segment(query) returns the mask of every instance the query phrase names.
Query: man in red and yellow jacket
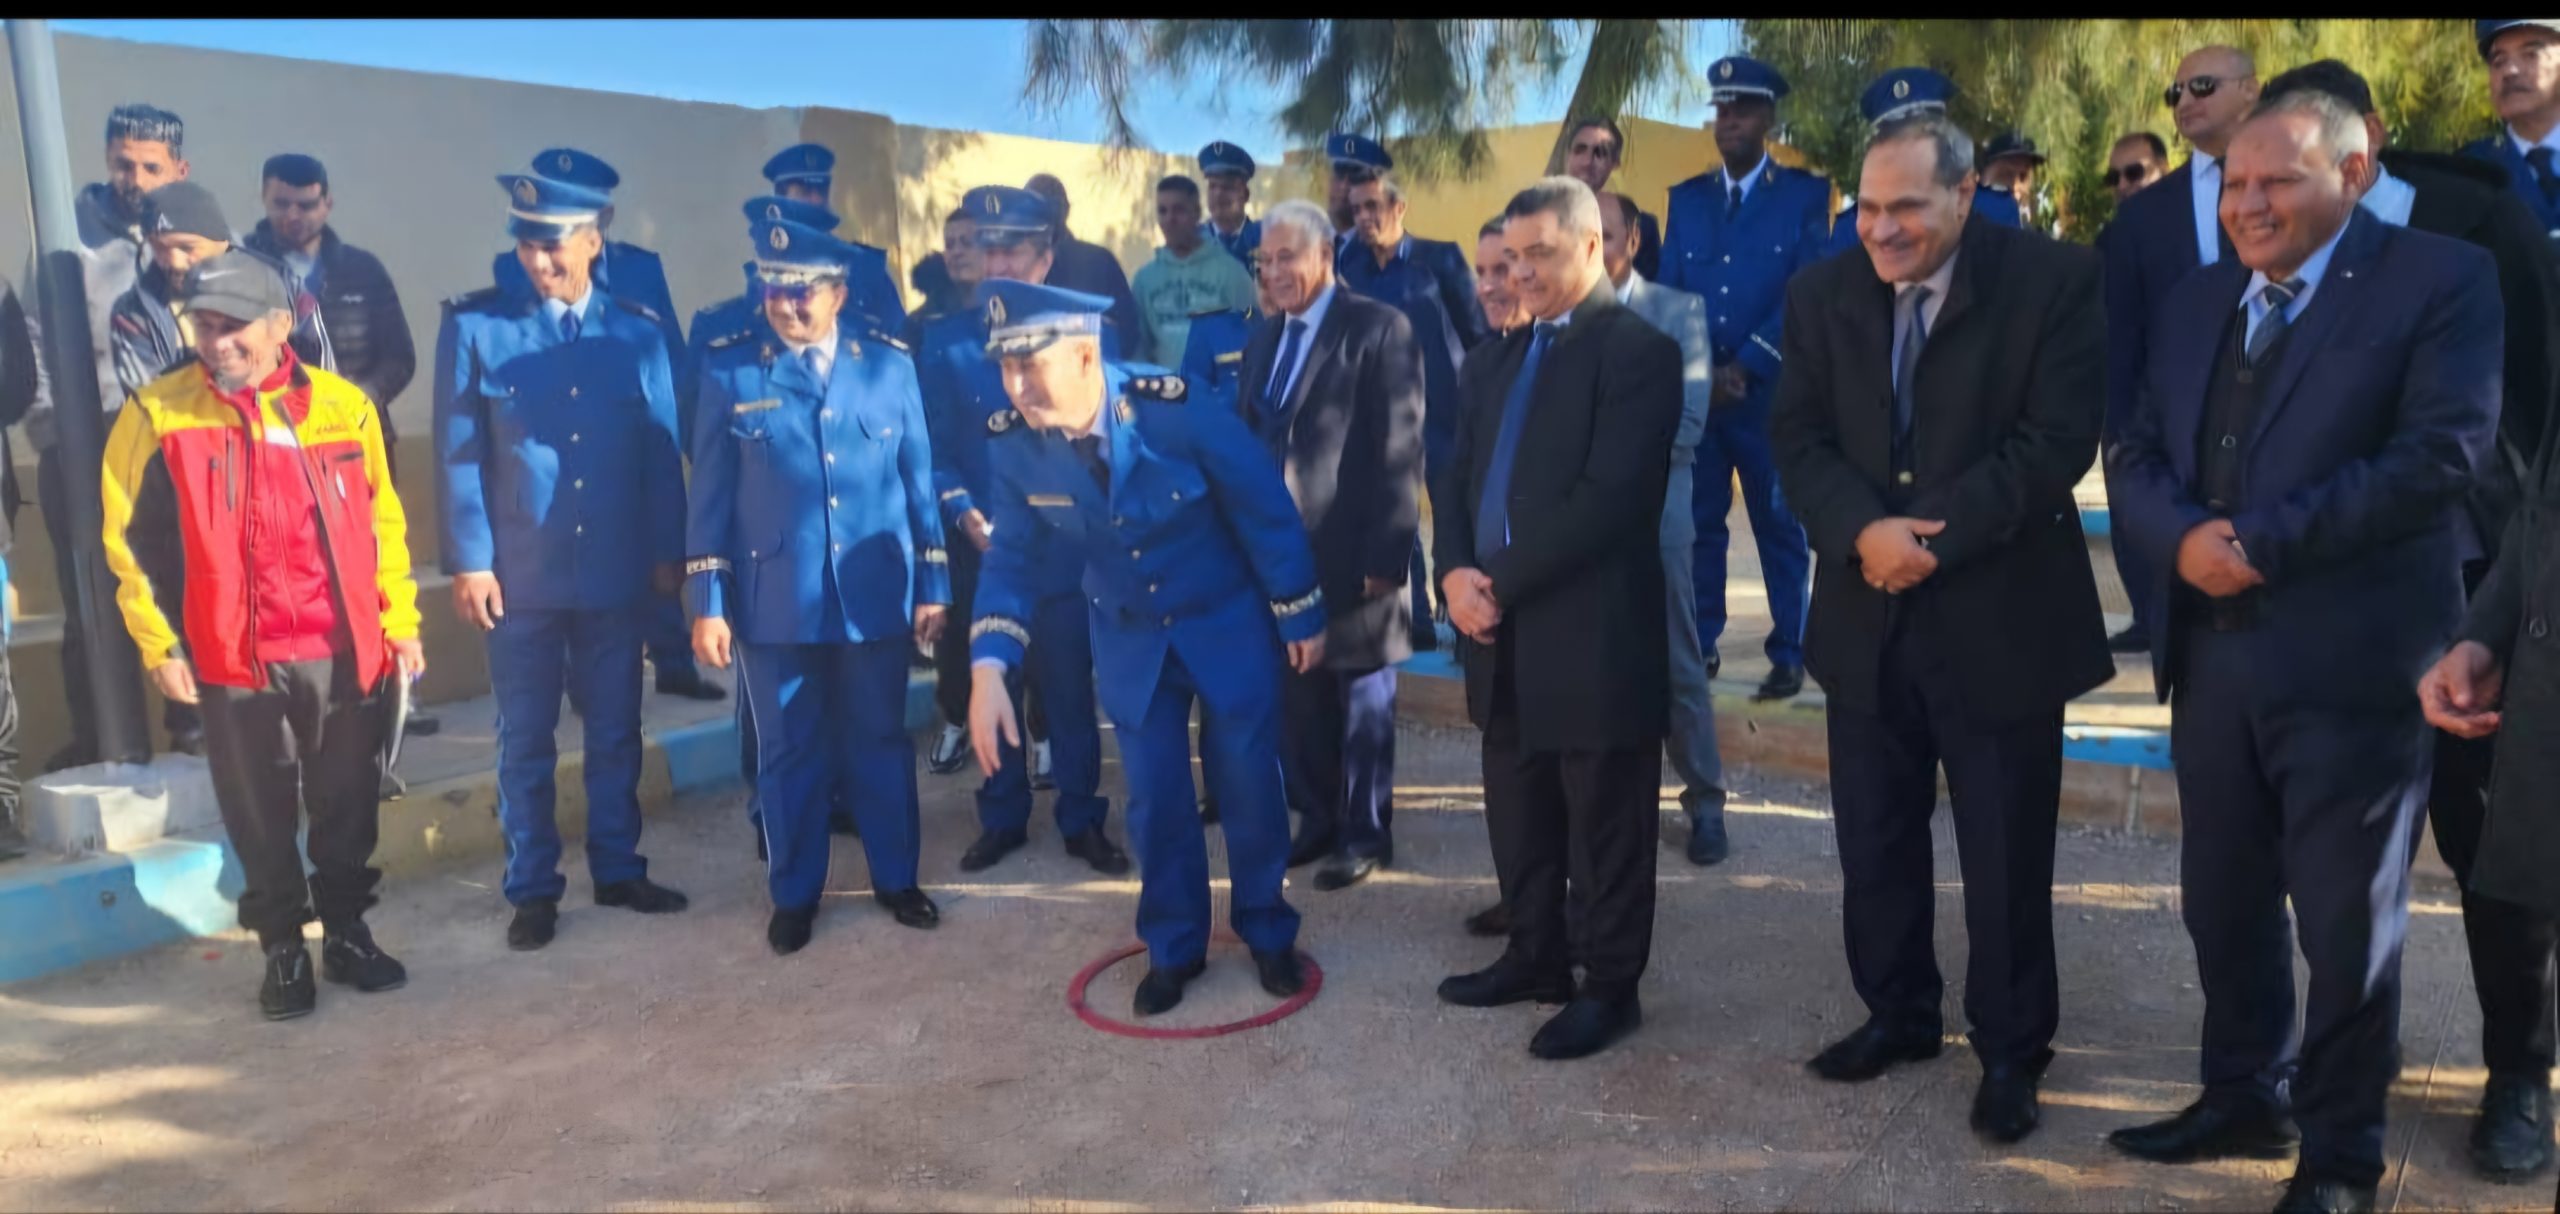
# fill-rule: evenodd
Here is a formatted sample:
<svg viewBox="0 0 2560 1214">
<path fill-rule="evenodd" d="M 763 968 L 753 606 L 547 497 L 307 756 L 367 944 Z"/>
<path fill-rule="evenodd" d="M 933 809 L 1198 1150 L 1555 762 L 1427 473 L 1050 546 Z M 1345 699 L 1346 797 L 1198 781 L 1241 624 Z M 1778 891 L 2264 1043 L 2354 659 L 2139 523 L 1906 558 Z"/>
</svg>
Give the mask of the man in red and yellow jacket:
<svg viewBox="0 0 2560 1214">
<path fill-rule="evenodd" d="M 315 910 L 324 928 L 321 976 L 371 992 L 402 986 L 406 971 L 376 946 L 361 916 L 373 903 L 380 761 L 393 677 L 413 677 L 424 668 L 403 511 L 390 480 L 378 413 L 360 390 L 335 374 L 300 363 L 287 343 L 294 315 L 272 268 L 234 251 L 196 266 L 184 283 L 197 358 L 144 385 L 117 414 L 103 468 L 104 542 L 124 619 L 159 692 L 174 702 L 201 704 L 216 801 L 246 876 L 239 917 L 267 951 L 261 1010 L 273 1020 L 311 1012 L 317 992 L 301 932 Z M 308 808 L 310 878 L 296 840 L 297 808 Z"/>
</svg>

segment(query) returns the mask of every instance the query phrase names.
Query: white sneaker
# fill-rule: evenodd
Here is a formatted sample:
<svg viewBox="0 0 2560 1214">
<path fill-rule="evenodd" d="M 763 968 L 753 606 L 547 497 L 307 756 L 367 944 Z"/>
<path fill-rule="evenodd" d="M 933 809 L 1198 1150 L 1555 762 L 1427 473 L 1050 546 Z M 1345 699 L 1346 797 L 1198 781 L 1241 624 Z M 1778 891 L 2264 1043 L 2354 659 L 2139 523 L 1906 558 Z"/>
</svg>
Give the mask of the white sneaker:
<svg viewBox="0 0 2560 1214">
<path fill-rule="evenodd" d="M 1033 756 L 1032 773 L 1030 783 L 1034 790 L 1045 790 L 1053 788 L 1051 743 L 1044 740 L 1033 743 Z"/>
<path fill-rule="evenodd" d="M 967 730 L 958 725 L 946 724 L 927 758 L 929 770 L 935 774 L 948 774 L 958 770 L 969 758 L 972 748 Z"/>
</svg>

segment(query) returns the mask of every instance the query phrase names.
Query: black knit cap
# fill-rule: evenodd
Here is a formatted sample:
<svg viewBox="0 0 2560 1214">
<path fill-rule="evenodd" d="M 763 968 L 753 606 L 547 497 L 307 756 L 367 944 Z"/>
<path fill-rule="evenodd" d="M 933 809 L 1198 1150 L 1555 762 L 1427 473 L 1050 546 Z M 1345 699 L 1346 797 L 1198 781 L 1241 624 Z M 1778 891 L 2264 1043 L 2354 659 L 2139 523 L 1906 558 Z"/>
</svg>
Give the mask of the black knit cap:
<svg viewBox="0 0 2560 1214">
<path fill-rule="evenodd" d="M 227 242 L 233 239 L 232 230 L 226 221 L 213 194 L 202 186 L 190 181 L 180 180 L 163 185 L 144 196 L 144 230 L 146 234 L 171 233 L 189 234 L 210 240 Z"/>
</svg>

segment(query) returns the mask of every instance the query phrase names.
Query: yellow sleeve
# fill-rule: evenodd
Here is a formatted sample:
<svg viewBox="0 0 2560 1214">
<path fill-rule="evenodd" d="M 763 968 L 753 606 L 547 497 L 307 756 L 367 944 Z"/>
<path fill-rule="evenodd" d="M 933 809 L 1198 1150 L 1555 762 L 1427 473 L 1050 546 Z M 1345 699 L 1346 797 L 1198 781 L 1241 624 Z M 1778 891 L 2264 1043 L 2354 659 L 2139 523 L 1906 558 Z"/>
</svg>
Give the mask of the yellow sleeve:
<svg viewBox="0 0 2560 1214">
<path fill-rule="evenodd" d="M 367 424 L 361 430 L 366 471 L 372 490 L 372 524 L 377 547 L 376 581 L 381 600 L 380 618 L 384 636 L 396 640 L 418 639 L 422 623 L 407 544 L 405 512 L 392 479 L 379 425 Z M 368 414 L 376 412 L 359 394 L 358 399 Z"/>
<path fill-rule="evenodd" d="M 117 604 L 147 672 L 175 657 L 182 639 L 157 602 L 150 579 L 134 553 L 128 534 L 148 470 L 159 454 L 158 434 L 146 410 L 130 397 L 119 411 L 108 439 L 102 465 L 103 544 L 108 565 L 117 582 Z"/>
</svg>

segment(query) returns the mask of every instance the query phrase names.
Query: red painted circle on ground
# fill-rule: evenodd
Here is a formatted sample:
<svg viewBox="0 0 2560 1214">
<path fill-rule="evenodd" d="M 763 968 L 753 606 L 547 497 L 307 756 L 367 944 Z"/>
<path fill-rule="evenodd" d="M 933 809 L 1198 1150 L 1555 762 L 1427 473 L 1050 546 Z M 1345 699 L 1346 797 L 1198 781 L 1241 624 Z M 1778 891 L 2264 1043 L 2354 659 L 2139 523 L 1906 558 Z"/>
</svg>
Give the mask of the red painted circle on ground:
<svg viewBox="0 0 2560 1214">
<path fill-rule="evenodd" d="M 1295 953 L 1304 971 L 1305 985 L 1301 991 L 1276 1006 L 1247 1019 L 1220 1025 L 1181 1027 L 1149 1027 L 1112 1018 L 1093 1009 L 1085 997 L 1091 981 L 1113 965 L 1146 952 L 1146 945 L 1134 942 L 1104 954 L 1077 972 L 1066 992 L 1066 1005 L 1082 1022 L 1102 1031 L 1131 1038 L 1161 1040 L 1182 1040 L 1212 1038 L 1261 1027 L 1279 1021 L 1301 1010 L 1317 996 L 1323 986 L 1323 972 L 1315 960 L 1301 949 Z M 1221 931 L 1212 938 L 1215 942 L 1242 943 L 1232 934 Z"/>
</svg>

